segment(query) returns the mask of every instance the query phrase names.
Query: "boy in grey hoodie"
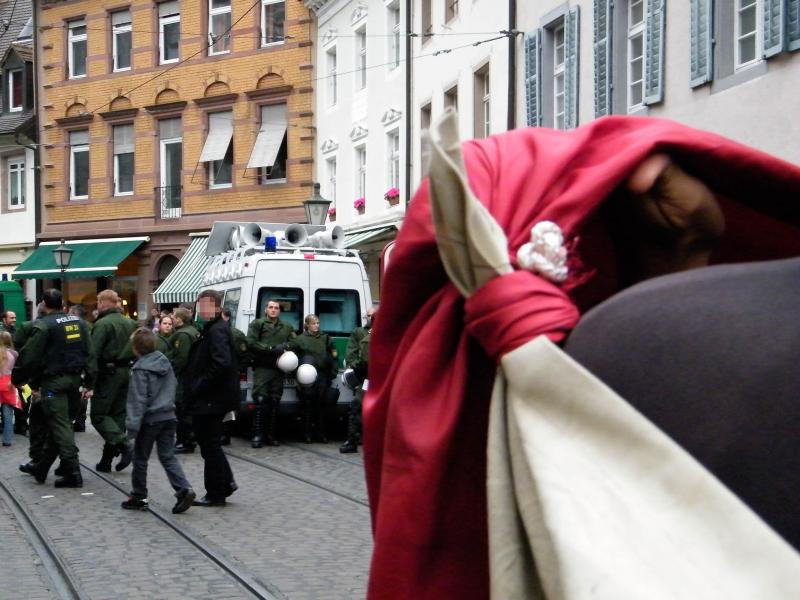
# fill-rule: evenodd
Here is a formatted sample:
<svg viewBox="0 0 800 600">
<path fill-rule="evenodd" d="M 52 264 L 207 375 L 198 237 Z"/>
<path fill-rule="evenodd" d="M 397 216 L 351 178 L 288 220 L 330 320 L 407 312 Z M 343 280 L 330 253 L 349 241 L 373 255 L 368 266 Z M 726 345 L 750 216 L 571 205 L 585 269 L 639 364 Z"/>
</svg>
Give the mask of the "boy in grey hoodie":
<svg viewBox="0 0 800 600">
<path fill-rule="evenodd" d="M 151 330 L 139 327 L 131 336 L 133 351 L 138 358 L 131 370 L 127 399 L 127 414 L 126 425 L 129 439 L 135 439 L 132 478 L 132 491 L 128 500 L 121 503 L 123 509 L 143 510 L 147 508 L 147 469 L 154 443 L 157 447 L 158 457 L 176 494 L 177 502 L 171 511 L 176 514 L 186 511 L 191 505 L 196 496 L 185 476 L 183 470 L 174 453 L 176 426 L 175 403 L 176 378 L 170 363 L 164 354 L 155 350 L 155 336 Z"/>
</svg>

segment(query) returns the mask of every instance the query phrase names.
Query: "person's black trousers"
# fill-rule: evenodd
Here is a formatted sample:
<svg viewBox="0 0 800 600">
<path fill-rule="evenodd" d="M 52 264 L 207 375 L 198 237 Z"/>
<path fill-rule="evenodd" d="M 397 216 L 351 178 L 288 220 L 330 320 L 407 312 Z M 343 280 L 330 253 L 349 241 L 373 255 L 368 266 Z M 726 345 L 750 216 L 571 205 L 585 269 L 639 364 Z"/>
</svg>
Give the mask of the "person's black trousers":
<svg viewBox="0 0 800 600">
<path fill-rule="evenodd" d="M 231 486 L 233 475 L 230 467 L 222 448 L 221 442 L 224 430 L 223 423 L 224 414 L 213 414 L 209 415 L 193 415 L 192 420 L 196 443 L 200 446 L 201 454 L 204 460 L 204 479 L 207 497 L 211 500 L 223 500 L 232 493 Z"/>
</svg>

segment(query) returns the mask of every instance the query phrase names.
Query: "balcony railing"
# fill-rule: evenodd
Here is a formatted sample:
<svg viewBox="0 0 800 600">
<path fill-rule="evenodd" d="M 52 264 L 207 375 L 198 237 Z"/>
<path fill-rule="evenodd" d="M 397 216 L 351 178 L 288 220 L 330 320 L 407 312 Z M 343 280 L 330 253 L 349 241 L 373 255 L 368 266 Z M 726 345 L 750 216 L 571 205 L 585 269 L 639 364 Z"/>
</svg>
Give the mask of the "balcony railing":
<svg viewBox="0 0 800 600">
<path fill-rule="evenodd" d="M 158 204 L 157 211 L 161 219 L 177 219 L 181 217 L 182 200 L 181 196 L 182 186 L 164 186 L 155 188 L 154 187 L 156 202 Z"/>
</svg>

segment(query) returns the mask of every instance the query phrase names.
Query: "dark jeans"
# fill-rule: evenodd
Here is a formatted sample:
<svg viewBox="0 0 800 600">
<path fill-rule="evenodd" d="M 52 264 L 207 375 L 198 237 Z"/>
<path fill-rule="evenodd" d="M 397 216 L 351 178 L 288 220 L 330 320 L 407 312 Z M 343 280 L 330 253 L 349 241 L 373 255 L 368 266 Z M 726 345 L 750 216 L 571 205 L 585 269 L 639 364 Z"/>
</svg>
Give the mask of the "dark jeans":
<svg viewBox="0 0 800 600">
<path fill-rule="evenodd" d="M 196 441 L 200 447 L 201 453 L 204 460 L 204 480 L 207 497 L 212 500 L 222 500 L 232 493 L 231 486 L 233 475 L 226 457 L 222 449 L 221 442 L 224 429 L 223 424 L 224 414 L 213 414 L 209 415 L 192 415 L 192 421 Z"/>
<path fill-rule="evenodd" d="M 154 443 L 157 447 L 158 459 L 164 469 L 168 479 L 174 490 L 180 493 L 191 487 L 185 476 L 182 468 L 174 454 L 176 423 L 173 419 L 156 423 L 142 425 L 135 440 L 132 477 L 132 496 L 141 499 L 147 498 L 147 473 L 148 463 Z"/>
</svg>

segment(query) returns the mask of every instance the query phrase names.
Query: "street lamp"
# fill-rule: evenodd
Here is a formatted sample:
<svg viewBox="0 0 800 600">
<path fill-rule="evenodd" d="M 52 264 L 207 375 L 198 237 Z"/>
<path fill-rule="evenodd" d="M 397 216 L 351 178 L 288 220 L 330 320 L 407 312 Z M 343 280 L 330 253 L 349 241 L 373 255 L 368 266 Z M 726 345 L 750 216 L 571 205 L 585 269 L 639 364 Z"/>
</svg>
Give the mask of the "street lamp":
<svg viewBox="0 0 800 600">
<path fill-rule="evenodd" d="M 61 273 L 61 283 L 62 291 L 64 286 L 63 282 L 64 278 L 64 274 L 70 263 L 74 251 L 65 245 L 65 241 L 62 237 L 60 246 L 56 247 L 52 251 L 56 264 L 59 268 Z"/>
<path fill-rule="evenodd" d="M 320 183 L 314 183 L 313 189 L 314 189 L 313 195 L 303 203 L 306 215 L 307 222 L 312 225 L 324 225 L 327 214 L 327 210 L 332 201 L 325 199 L 320 195 Z"/>
</svg>

